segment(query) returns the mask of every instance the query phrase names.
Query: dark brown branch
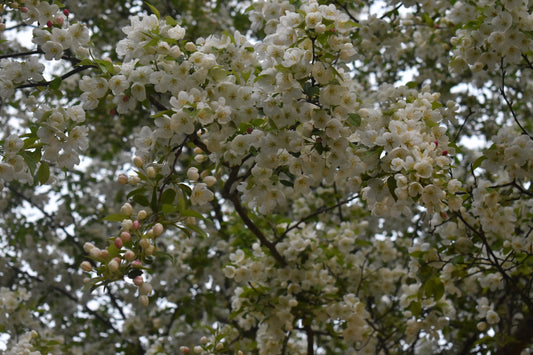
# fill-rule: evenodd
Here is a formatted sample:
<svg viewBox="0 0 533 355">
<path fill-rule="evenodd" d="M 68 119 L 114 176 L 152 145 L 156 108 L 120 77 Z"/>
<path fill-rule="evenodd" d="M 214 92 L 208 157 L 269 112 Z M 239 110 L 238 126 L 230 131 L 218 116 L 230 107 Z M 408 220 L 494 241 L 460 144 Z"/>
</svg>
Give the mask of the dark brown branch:
<svg viewBox="0 0 533 355">
<path fill-rule="evenodd" d="M 30 51 L 22 52 L 12 53 L 1 55 L 0 54 L 0 59 L 11 58 L 15 58 L 27 56 L 35 54 L 40 54 L 44 53 L 40 50 L 32 50 L 34 51 Z"/>
<path fill-rule="evenodd" d="M 262 246 L 266 247 L 270 252 L 272 256 L 281 266 L 285 266 L 286 262 L 282 255 L 277 251 L 276 247 L 276 243 L 269 241 L 267 238 L 254 222 L 249 218 L 247 209 L 242 205 L 238 194 L 234 192 L 230 194 L 227 197 L 233 204 L 237 213 L 251 232 L 258 238 Z"/>
<path fill-rule="evenodd" d="M 502 276 L 509 284 L 520 297 L 525 304 L 528 308 L 529 312 L 533 312 L 533 304 L 530 298 L 522 292 L 522 291 L 508 273 L 503 268 L 499 261 L 498 257 L 495 255 L 486 238 L 483 231 L 479 231 L 468 223 L 459 212 L 455 214 L 463 223 L 463 224 L 477 236 L 480 238 L 487 251 L 488 259 L 491 263 L 491 265 L 495 267 Z"/>
<path fill-rule="evenodd" d="M 288 232 L 299 227 L 300 225 L 308 220 L 313 218 L 321 214 L 329 211 L 339 207 L 352 201 L 360 195 L 356 194 L 345 199 L 340 201 L 334 205 L 330 206 L 324 206 L 319 208 L 314 212 L 302 218 L 296 223 L 289 226 L 286 229 L 283 233 L 276 241 L 277 243 L 281 240 L 286 236 Z"/>
<path fill-rule="evenodd" d="M 61 76 L 60 79 L 63 80 L 73 75 L 90 68 L 98 68 L 94 65 L 81 65 L 66 73 Z M 48 86 L 49 85 L 54 81 L 52 80 L 48 81 L 43 81 L 35 83 L 29 83 L 20 85 L 16 87 L 17 89 L 21 88 L 36 87 Z"/>
<path fill-rule="evenodd" d="M 503 64 L 504 59 L 502 56 L 501 63 L 501 82 L 500 93 L 505 102 L 508 107 L 515 122 L 519 127 L 522 132 L 526 135 L 532 140 L 533 140 L 533 138 L 520 123 L 516 114 L 513 108 L 512 103 L 507 97 L 505 91 L 505 78 L 506 72 Z"/>
</svg>

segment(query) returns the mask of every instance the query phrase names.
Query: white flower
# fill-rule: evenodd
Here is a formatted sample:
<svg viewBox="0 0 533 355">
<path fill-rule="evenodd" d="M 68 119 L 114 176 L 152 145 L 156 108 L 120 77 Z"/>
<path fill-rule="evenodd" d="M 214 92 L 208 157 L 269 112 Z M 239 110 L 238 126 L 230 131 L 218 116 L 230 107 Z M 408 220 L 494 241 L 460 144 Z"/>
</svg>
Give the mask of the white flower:
<svg viewBox="0 0 533 355">
<path fill-rule="evenodd" d="M 214 194 L 208 189 L 206 184 L 204 183 L 197 183 L 194 187 L 191 194 L 191 203 L 194 205 L 202 205 L 210 201 L 214 198 Z"/>
<path fill-rule="evenodd" d="M 52 41 L 48 41 L 42 45 L 42 49 L 44 52 L 45 57 L 48 61 L 53 59 L 57 60 L 61 59 L 61 57 L 63 53 L 63 48 L 61 44 L 57 42 Z"/>
<path fill-rule="evenodd" d="M 17 153 L 24 146 L 24 142 L 17 136 L 18 135 L 12 134 L 6 138 L 4 144 L 4 148 L 7 153 L 12 154 Z"/>
</svg>

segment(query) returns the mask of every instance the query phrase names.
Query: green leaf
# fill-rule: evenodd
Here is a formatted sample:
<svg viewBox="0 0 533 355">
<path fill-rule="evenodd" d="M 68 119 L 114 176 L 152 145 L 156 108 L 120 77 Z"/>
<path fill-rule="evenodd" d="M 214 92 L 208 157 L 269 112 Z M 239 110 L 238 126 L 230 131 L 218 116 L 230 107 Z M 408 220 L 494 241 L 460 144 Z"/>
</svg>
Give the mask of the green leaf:
<svg viewBox="0 0 533 355">
<path fill-rule="evenodd" d="M 166 189 L 161 196 L 161 198 L 160 200 L 161 204 L 173 204 L 174 200 L 176 196 L 176 192 L 174 189 L 170 188 L 168 189 Z"/>
<path fill-rule="evenodd" d="M 129 217 L 124 214 L 120 213 L 116 213 L 118 214 L 111 214 L 105 217 L 104 220 L 114 222 L 121 222 Z"/>
<path fill-rule="evenodd" d="M 37 162 L 41 159 L 35 159 L 34 153 L 33 155 L 32 152 L 24 151 L 22 151 L 17 154 L 21 155 L 24 159 L 32 175 L 34 174 L 37 167 Z"/>
<path fill-rule="evenodd" d="M 184 209 L 186 210 L 181 211 L 181 215 L 185 217 L 193 217 L 201 219 L 204 219 L 204 216 L 200 213 L 196 211 L 188 209 Z"/>
<path fill-rule="evenodd" d="M 433 102 L 432 103 L 432 109 L 434 110 L 440 108 L 444 106 L 443 104 L 437 101 Z"/>
<path fill-rule="evenodd" d="M 480 167 L 483 161 L 487 159 L 487 158 L 488 157 L 483 155 L 476 159 L 472 165 L 472 170 L 474 170 L 479 167 Z"/>
<path fill-rule="evenodd" d="M 132 197 L 132 200 L 139 204 L 141 206 L 149 206 L 150 204 L 150 202 L 147 197 L 143 195 L 137 194 Z"/>
<path fill-rule="evenodd" d="M 408 88 L 413 89 L 417 88 L 418 84 L 418 82 L 414 81 L 409 81 L 406 85 Z"/>
<path fill-rule="evenodd" d="M 360 115 L 355 113 L 351 113 L 349 114 L 348 115 L 348 122 L 352 125 L 356 127 L 360 127 L 362 120 Z"/>
<path fill-rule="evenodd" d="M 38 182 L 42 185 L 44 185 L 48 180 L 50 176 L 50 171 L 48 162 L 42 161 L 37 171 L 36 178 Z"/>
<path fill-rule="evenodd" d="M 55 78 L 49 82 L 49 87 L 53 90 L 58 90 L 61 84 L 62 80 L 62 78 L 61 77 L 57 77 Z"/>
<path fill-rule="evenodd" d="M 387 184 L 389 191 L 396 202 L 398 199 L 398 198 L 395 192 L 395 190 L 397 187 L 397 182 L 394 176 L 390 176 L 387 180 Z"/>
<path fill-rule="evenodd" d="M 165 19 L 166 24 L 172 27 L 176 27 L 174 26 L 178 25 L 178 23 L 174 18 L 170 16 L 166 16 Z"/>
<path fill-rule="evenodd" d="M 414 301 L 416 302 L 411 302 L 409 309 L 414 316 L 417 317 L 421 314 L 422 310 L 422 308 L 420 302 L 418 302 Z"/>
<path fill-rule="evenodd" d="M 159 11 L 158 11 L 156 7 L 155 7 L 149 3 L 145 1 L 146 2 L 144 2 L 147 7 L 149 7 L 150 11 L 155 15 L 156 15 L 157 19 L 160 20 L 161 16 Z"/>
</svg>

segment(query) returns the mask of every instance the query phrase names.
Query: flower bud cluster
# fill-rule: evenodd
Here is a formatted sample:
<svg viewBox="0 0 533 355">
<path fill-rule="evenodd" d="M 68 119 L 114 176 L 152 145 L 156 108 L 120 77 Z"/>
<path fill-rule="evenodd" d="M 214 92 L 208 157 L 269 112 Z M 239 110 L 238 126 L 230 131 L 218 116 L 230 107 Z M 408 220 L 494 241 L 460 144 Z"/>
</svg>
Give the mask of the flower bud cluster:
<svg viewBox="0 0 533 355">
<path fill-rule="evenodd" d="M 133 284 L 138 288 L 139 296 L 139 302 L 145 306 L 150 302 L 148 297 L 152 292 L 152 285 L 144 280 L 142 270 L 147 268 L 146 262 L 150 260 L 156 250 L 155 241 L 164 231 L 163 225 L 159 223 L 142 225 L 139 220 L 123 219 L 122 226 L 119 236 L 111 239 L 110 246 L 106 249 L 100 249 L 91 243 L 85 243 L 84 249 L 88 254 L 89 258 L 99 265 L 95 269 L 89 261 L 83 261 L 79 267 L 86 272 L 96 271 L 96 277 L 87 281 L 96 284 L 117 280 L 121 280 L 126 275 L 133 280 Z M 133 214 L 133 208 L 129 203 L 125 203 L 121 208 L 121 215 L 130 216 Z M 147 217 L 147 211 L 141 210 L 136 214 L 143 219 Z"/>
</svg>

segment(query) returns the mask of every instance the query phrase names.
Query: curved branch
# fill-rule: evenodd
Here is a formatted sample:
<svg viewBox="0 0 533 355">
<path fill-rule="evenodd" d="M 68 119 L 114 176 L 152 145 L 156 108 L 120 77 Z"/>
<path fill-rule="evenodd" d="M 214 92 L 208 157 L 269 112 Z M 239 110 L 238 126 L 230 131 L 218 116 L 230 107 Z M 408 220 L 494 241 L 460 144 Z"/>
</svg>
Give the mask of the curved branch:
<svg viewBox="0 0 533 355">
<path fill-rule="evenodd" d="M 81 65 L 66 73 L 61 76 L 60 79 L 63 80 L 75 74 L 90 68 L 98 68 L 94 65 Z M 16 87 L 17 89 L 21 88 L 36 87 L 47 86 L 51 84 L 55 79 L 54 80 L 37 82 L 38 83 L 29 83 L 20 85 Z"/>
</svg>

